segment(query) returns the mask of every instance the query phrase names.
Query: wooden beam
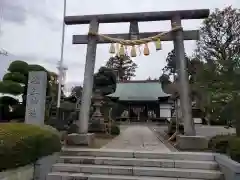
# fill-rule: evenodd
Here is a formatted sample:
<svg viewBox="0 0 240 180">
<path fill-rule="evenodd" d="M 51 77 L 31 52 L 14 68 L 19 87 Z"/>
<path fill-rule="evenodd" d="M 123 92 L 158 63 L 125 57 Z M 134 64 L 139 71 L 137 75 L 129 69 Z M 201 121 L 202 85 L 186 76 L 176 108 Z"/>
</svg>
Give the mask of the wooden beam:
<svg viewBox="0 0 240 180">
<path fill-rule="evenodd" d="M 190 31 L 185 31 L 183 32 L 184 40 L 198 40 L 199 38 L 199 31 L 197 30 L 188 30 Z M 88 35 L 73 35 L 73 44 L 87 44 L 88 42 Z M 107 36 L 114 38 L 119 38 L 127 40 L 129 39 L 129 34 L 104 34 Z M 158 34 L 162 32 L 144 32 L 139 34 L 140 39 L 150 37 Z M 165 35 L 161 38 L 161 41 L 173 41 L 174 39 L 174 38 L 172 34 L 173 33 L 169 33 Z M 101 44 L 106 43 L 110 43 L 110 41 L 104 39 L 98 36 L 97 41 L 97 43 Z"/>
<path fill-rule="evenodd" d="M 86 15 L 78 16 L 67 16 L 63 19 L 67 25 L 84 24 L 89 24 L 89 22 L 93 19 L 97 19 L 99 23 L 116 23 L 120 22 L 141 21 L 154 21 L 167 20 L 171 20 L 173 16 L 179 15 L 181 19 L 201 19 L 206 18 L 208 17 L 210 12 L 209 9 L 198 9 L 196 10 L 188 10 L 168 11 L 147 12 L 131 13 L 110 14 Z"/>
</svg>

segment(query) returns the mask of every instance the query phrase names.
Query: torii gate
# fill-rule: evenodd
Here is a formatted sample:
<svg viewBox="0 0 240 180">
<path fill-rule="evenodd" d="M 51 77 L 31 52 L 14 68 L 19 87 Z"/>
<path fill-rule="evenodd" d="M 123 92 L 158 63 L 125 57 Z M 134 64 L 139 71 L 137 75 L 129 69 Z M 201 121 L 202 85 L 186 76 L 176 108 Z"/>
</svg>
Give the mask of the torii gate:
<svg viewBox="0 0 240 180">
<path fill-rule="evenodd" d="M 105 34 L 108 36 L 115 38 L 127 39 L 146 38 L 160 33 L 158 32 L 149 32 L 139 33 L 138 22 L 170 20 L 172 28 L 179 26 L 181 27 L 181 20 L 186 19 L 200 19 L 207 18 L 209 14 L 209 9 L 199 9 L 197 10 L 189 10 L 169 11 L 147 12 L 134 13 L 112 14 L 93 15 L 73 16 L 66 16 L 64 20 L 66 25 L 89 24 L 89 35 L 73 35 L 73 44 L 87 44 L 87 49 L 82 96 L 80 112 L 78 123 L 79 129 L 78 133 L 82 142 L 85 136 L 86 138 L 85 144 L 89 143 L 88 131 L 89 113 L 91 101 L 93 82 L 93 78 L 97 44 L 106 43 L 110 43 L 110 41 L 105 39 L 100 36 L 94 35 L 98 33 L 99 23 L 111 23 L 130 22 L 129 34 Z M 176 52 L 178 73 L 180 78 L 180 99 L 182 115 L 184 120 L 184 130 L 186 136 L 195 136 L 195 132 L 194 123 L 192 119 L 192 115 L 189 94 L 189 86 L 186 69 L 186 63 L 184 60 L 185 56 L 184 45 L 184 40 L 199 40 L 199 31 L 196 30 L 185 31 L 181 28 L 171 33 L 167 33 L 160 39 L 163 41 L 173 41 L 175 53 Z M 81 142 L 77 143 L 81 145 Z"/>
</svg>

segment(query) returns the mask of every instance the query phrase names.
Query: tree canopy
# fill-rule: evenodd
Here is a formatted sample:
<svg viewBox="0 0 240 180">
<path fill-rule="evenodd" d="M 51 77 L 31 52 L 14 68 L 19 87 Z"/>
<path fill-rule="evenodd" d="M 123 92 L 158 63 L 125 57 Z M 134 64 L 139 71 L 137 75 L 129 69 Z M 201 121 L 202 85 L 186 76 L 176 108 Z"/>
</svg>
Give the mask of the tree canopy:
<svg viewBox="0 0 240 180">
<path fill-rule="evenodd" d="M 216 9 L 205 21 L 204 19 L 203 25 L 200 30 L 201 34 L 200 39 L 197 44 L 197 48 L 196 53 L 199 57 L 201 59 L 211 64 L 217 68 L 222 68 L 218 66 L 219 62 L 230 66 L 231 63 L 233 63 L 232 59 L 238 59 L 240 50 L 239 44 L 240 42 L 240 10 L 231 8 L 233 7 L 228 7 L 222 10 Z M 215 69 L 218 70 L 220 69 Z"/>
<path fill-rule="evenodd" d="M 126 56 L 118 56 L 110 57 L 106 64 L 106 67 L 111 69 L 115 71 L 116 72 L 119 79 L 120 80 L 129 80 L 133 77 L 135 77 L 136 67 L 137 69 L 137 64 L 133 62 L 129 56 L 125 55 Z"/>
<path fill-rule="evenodd" d="M 97 73 L 95 74 L 94 75 L 94 81 L 93 90 L 99 89 L 103 95 L 107 95 L 115 92 L 116 88 L 116 77 L 112 69 L 104 67 L 101 67 Z"/>
<path fill-rule="evenodd" d="M 240 76 L 240 10 L 228 7 L 222 10 L 217 9 L 210 15 L 208 19 L 204 20 L 203 25 L 201 28 L 201 35 L 200 39 L 197 43 L 197 47 L 195 57 L 205 62 L 202 67 L 203 67 L 196 76 L 196 87 L 204 93 L 205 99 L 205 108 L 211 119 L 226 121 L 232 121 L 239 122 L 238 118 L 240 115 L 236 107 L 240 102 L 239 94 L 240 90 L 240 86 L 238 80 Z M 237 132 L 240 136 L 240 132 L 238 129 Z"/>
<path fill-rule="evenodd" d="M 43 71 L 47 72 L 47 76 L 48 80 L 47 85 L 47 97 L 51 97 L 51 99 L 56 101 L 57 97 L 58 88 L 57 74 L 53 72 L 49 72 L 43 67 L 37 64 L 29 64 L 23 61 L 17 60 L 11 63 L 8 68 L 8 72 L 3 76 L 3 80 L 1 81 L 0 82 L 0 93 L 6 94 L 1 98 L 1 99 L 0 103 L 3 108 L 4 105 L 5 110 L 9 110 L 9 108 L 8 107 L 12 105 L 9 100 L 9 95 L 14 96 L 10 98 L 15 99 L 18 103 L 19 99 L 13 97 L 16 96 L 21 96 L 23 102 L 16 107 L 15 109 L 22 109 L 18 111 L 19 116 L 20 116 L 24 117 L 27 94 L 28 82 L 28 73 L 31 71 Z"/>
<path fill-rule="evenodd" d="M 82 95 L 82 88 L 83 90 L 82 86 L 78 85 L 79 86 L 75 86 L 72 88 L 69 96 L 64 98 L 65 100 L 73 103 L 76 103 L 77 101 L 80 102 Z"/>
<path fill-rule="evenodd" d="M 163 69 L 163 73 L 169 75 L 169 76 L 172 75 L 178 75 L 176 74 L 177 72 L 177 60 L 176 55 L 174 49 L 172 51 L 168 53 L 168 55 L 166 59 L 167 64 L 166 65 Z M 189 57 L 185 54 L 185 59 L 187 66 L 188 67 L 190 63 L 190 61 Z"/>
<path fill-rule="evenodd" d="M 82 94 L 82 86 L 76 86 L 72 88 L 70 96 L 74 96 L 78 98 L 81 98 Z"/>
<path fill-rule="evenodd" d="M 8 72 L 3 76 L 3 80 L 0 83 L 0 92 L 5 94 L 16 95 L 26 95 L 27 90 L 28 76 L 28 72 L 31 71 L 45 71 L 47 70 L 43 67 L 39 65 L 28 65 L 26 62 L 18 60 L 11 63 L 8 68 Z"/>
</svg>

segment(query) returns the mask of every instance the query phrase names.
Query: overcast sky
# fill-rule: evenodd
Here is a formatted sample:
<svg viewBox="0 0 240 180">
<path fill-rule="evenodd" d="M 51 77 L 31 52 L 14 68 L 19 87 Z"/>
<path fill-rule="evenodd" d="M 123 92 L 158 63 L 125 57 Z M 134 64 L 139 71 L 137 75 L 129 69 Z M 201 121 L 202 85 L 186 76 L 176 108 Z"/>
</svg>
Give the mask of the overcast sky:
<svg viewBox="0 0 240 180">
<path fill-rule="evenodd" d="M 8 57 L 0 56 L 0 79 L 5 72 L 7 67 L 12 60 L 22 59 L 30 63 L 38 63 L 50 70 L 55 71 L 57 62 L 60 58 L 61 40 L 61 29 L 63 6 L 63 0 L 0 0 L 0 48 L 7 50 L 10 54 Z M 157 11 L 174 10 L 195 9 L 208 8 L 212 11 L 216 8 L 223 8 L 230 5 L 240 9 L 240 0 L 169 0 L 165 1 L 157 0 L 84 0 L 67 0 L 67 15 L 101 14 L 104 13 L 119 13 Z M 86 34 L 88 31 L 88 25 L 79 25 L 77 26 L 66 26 L 65 44 L 64 53 L 64 63 L 68 66 L 67 77 L 67 81 L 71 84 L 77 84 L 83 82 L 83 77 L 86 49 L 86 45 L 72 45 L 72 34 Z M 153 78 L 160 76 L 161 70 L 164 66 L 166 57 L 168 53 L 173 47 L 172 42 L 165 42 L 163 45 L 163 50 L 156 52 L 153 45 L 149 48 L 151 52 L 150 56 L 140 56 L 133 59 L 138 65 L 135 79 L 145 79 L 150 76 Z M 123 23 L 119 24 L 100 24 L 100 33 L 127 33 L 129 29 L 129 23 Z M 170 22 L 148 22 L 139 24 L 140 31 L 165 31 L 170 29 Z M 98 45 L 97 52 L 95 71 L 109 59 L 109 45 L 105 45 Z M 200 27 L 202 20 L 188 20 L 183 22 L 184 29 L 197 29 Z M 195 41 L 189 41 L 185 43 L 186 54 L 191 55 L 195 46 Z"/>
</svg>

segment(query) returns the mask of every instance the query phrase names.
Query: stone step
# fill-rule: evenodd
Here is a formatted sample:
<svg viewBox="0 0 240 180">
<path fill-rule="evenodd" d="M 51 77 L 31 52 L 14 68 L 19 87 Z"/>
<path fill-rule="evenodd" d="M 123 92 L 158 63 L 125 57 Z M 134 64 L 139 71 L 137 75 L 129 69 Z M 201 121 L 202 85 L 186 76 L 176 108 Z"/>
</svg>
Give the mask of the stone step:
<svg viewBox="0 0 240 180">
<path fill-rule="evenodd" d="M 95 149 L 75 148 L 63 148 L 62 151 L 62 155 L 65 156 L 86 156 L 105 157 L 109 157 L 130 158 L 137 158 L 158 159 L 171 159 L 178 160 L 207 161 L 214 161 L 214 156 L 212 153 L 208 153 L 188 152 L 169 152 L 165 153 L 156 151 L 129 151 L 113 149 Z"/>
<path fill-rule="evenodd" d="M 72 164 L 58 163 L 54 165 L 53 166 L 52 171 L 55 172 L 81 173 L 86 173 L 112 175 L 118 175 L 139 176 L 161 177 L 189 178 L 212 180 L 216 180 L 220 179 L 223 175 L 221 172 L 213 170 L 205 170 L 191 169 L 169 168 L 144 167 L 119 166 L 96 165 L 76 164 Z"/>
<path fill-rule="evenodd" d="M 107 157 L 102 157 L 82 156 L 61 156 L 59 162 L 63 163 L 84 164 L 106 165 L 126 166 L 151 167 L 172 168 L 194 169 L 214 170 L 218 169 L 218 165 L 216 162 L 212 161 L 196 161 L 182 160 L 162 159 L 154 159 L 134 158 L 127 158 Z"/>
<path fill-rule="evenodd" d="M 202 179 L 198 179 L 180 178 L 174 178 L 158 177 L 154 177 L 138 176 L 134 176 L 116 175 L 111 175 L 93 174 L 75 173 L 68 173 L 58 172 L 54 172 L 49 174 L 46 180 L 84 180 L 147 180 L 145 179 L 150 180 L 204 180 Z"/>
</svg>

